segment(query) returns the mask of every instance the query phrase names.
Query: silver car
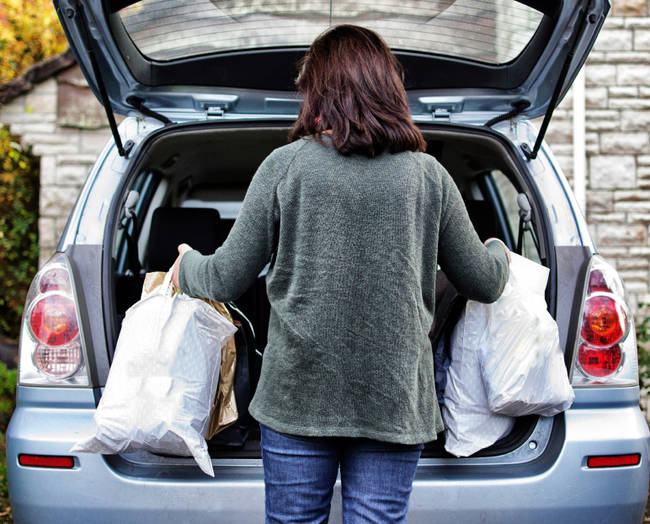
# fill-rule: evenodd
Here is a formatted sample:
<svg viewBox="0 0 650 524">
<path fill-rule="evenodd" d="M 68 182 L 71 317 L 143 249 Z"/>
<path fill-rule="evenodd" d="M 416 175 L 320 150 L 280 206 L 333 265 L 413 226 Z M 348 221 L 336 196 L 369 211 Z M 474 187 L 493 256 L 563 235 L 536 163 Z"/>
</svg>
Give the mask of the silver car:
<svg viewBox="0 0 650 524">
<path fill-rule="evenodd" d="M 296 63 L 316 35 L 333 23 L 356 23 L 379 31 L 403 65 L 412 114 L 428 142 L 428 149 L 453 175 L 481 237 L 498 236 L 513 250 L 550 268 L 546 302 L 557 324 L 575 400 L 570 410 L 551 418 L 534 416 L 518 417 L 511 432 L 489 447 L 467 458 L 455 458 L 444 451 L 444 433 L 425 447 L 414 483 L 408 518 L 410 523 L 641 523 L 648 490 L 648 428 L 640 410 L 635 331 L 623 284 L 614 269 L 600 258 L 566 180 L 542 138 L 551 115 L 584 62 L 610 7 L 607 0 L 416 0 L 369 2 L 358 0 L 271 1 L 264 0 L 54 0 L 60 19 L 88 82 L 106 110 L 113 134 L 89 175 L 54 254 L 35 277 L 28 294 L 21 334 L 16 408 L 7 431 L 7 463 L 11 506 L 17 523 L 258 523 L 264 520 L 264 487 L 258 427 L 247 411 L 263 358 L 269 310 L 263 270 L 250 290 L 228 306 L 238 323 L 235 388 L 239 420 L 208 442 L 216 477 L 203 475 L 192 458 L 139 451 L 112 455 L 68 453 L 74 443 L 94 433 L 94 414 L 105 386 L 125 310 L 138 300 L 145 272 L 169 269 L 181 240 L 209 254 L 223 242 L 235 219 L 256 166 L 275 148 L 284 144 L 301 102 L 295 92 Z M 340 484 L 336 484 L 331 521 L 340 522 Z M 451 330 L 455 317 L 447 314 L 436 321 Z M 544 116 L 539 131 L 528 120 Z M 126 115 L 118 127 L 113 114 Z"/>
</svg>

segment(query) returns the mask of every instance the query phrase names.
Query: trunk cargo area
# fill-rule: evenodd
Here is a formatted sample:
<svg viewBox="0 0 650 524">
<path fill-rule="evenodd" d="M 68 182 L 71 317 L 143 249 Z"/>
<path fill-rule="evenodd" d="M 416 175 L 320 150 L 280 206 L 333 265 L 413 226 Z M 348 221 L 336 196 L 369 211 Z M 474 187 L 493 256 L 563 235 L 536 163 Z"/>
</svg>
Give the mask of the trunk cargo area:
<svg viewBox="0 0 650 524">
<path fill-rule="evenodd" d="M 258 166 L 272 150 L 287 143 L 288 126 L 276 124 L 204 124 L 179 125 L 153 134 L 136 157 L 120 193 L 119 216 L 112 217 L 111 284 L 107 298 L 111 308 L 109 332 L 111 358 L 125 311 L 139 299 L 145 272 L 168 270 L 176 256 L 176 244 L 185 242 L 205 253 L 211 253 L 224 241 L 233 224 L 249 183 Z M 526 191 L 525 177 L 518 169 L 511 151 L 491 132 L 457 127 L 432 125 L 421 129 L 428 144 L 427 153 L 436 157 L 452 176 L 463 196 L 470 216 L 481 239 L 498 236 L 514 251 L 517 240 L 518 220 L 517 194 Z M 242 327 L 236 337 L 238 362 L 242 363 L 234 381 L 240 418 L 236 424 L 208 441 L 211 458 L 260 458 L 259 426 L 247 413 L 247 406 L 257 385 L 266 338 L 270 308 L 265 287 L 265 268 L 248 291 L 232 303 Z M 473 456 L 492 457 L 508 453 L 522 444 L 534 432 L 538 416 L 518 417 L 511 433 Z M 444 432 L 436 440 L 426 444 L 422 457 L 453 457 L 444 450 Z M 134 220 L 125 219 L 124 204 L 130 191 L 137 192 L 137 202 L 133 207 Z M 524 255 L 542 264 L 532 238 L 524 239 Z M 458 315 L 444 311 L 438 319 L 438 307 L 435 322 L 451 329 Z M 153 463 L 165 456 L 146 453 Z"/>
</svg>

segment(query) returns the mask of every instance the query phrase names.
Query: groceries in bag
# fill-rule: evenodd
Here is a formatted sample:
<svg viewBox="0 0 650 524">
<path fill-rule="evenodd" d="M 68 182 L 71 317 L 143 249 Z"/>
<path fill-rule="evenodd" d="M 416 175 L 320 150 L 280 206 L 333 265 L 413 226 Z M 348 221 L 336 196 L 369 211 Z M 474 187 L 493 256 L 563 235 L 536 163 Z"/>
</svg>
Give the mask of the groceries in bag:
<svg viewBox="0 0 650 524">
<path fill-rule="evenodd" d="M 491 413 L 488 406 L 486 390 L 483 383 L 479 361 L 479 342 L 481 334 L 486 330 L 486 318 L 482 310 L 484 304 L 468 299 L 465 309 L 451 334 L 451 362 L 448 371 L 443 403 L 441 409 L 445 426 L 445 450 L 457 456 L 469 456 L 480 450 L 490 446 L 510 432 L 514 425 L 514 419 L 510 417 Z"/>
<path fill-rule="evenodd" d="M 219 378 L 222 347 L 237 329 L 205 301 L 172 292 L 170 270 L 161 284 L 127 310 L 118 340 L 106 385 L 94 416 L 96 424 L 95 434 L 75 444 L 69 452 L 88 452 L 112 454 L 140 450 L 184 456 L 193 456 L 202 471 L 211 476 L 214 474 L 204 435 L 207 429 Z"/>
<path fill-rule="evenodd" d="M 222 347 L 219 380 L 215 397 L 211 412 L 207 430 L 205 436 L 206 440 L 210 440 L 215 435 L 229 427 L 238 420 L 238 411 L 235 396 L 234 378 L 237 363 L 235 338 L 233 334 Z M 166 275 L 166 272 L 150 272 L 146 274 L 142 289 L 141 300 L 162 284 Z M 211 305 L 218 313 L 222 315 L 230 322 L 235 324 L 229 311 L 223 303 L 204 298 L 200 299 Z"/>
<path fill-rule="evenodd" d="M 458 292 L 442 270 L 438 269 L 436 275 L 435 308 L 434 321 L 429 333 L 433 353 L 435 386 L 436 394 L 439 405 L 443 405 L 447 379 L 448 369 L 451 363 L 451 337 L 455 326 L 463 313 L 467 299 Z"/>
<path fill-rule="evenodd" d="M 514 417 L 535 414 L 550 416 L 567 409 L 573 401 L 574 394 L 569 382 L 556 323 L 547 311 L 544 295 L 548 273 L 548 269 L 511 252 L 510 276 L 501 297 L 490 305 L 470 300 L 453 333 L 451 343 L 451 358 L 442 412 L 446 427 L 446 450 L 458 456 L 467 456 L 493 444 L 508 433 L 514 424 Z"/>
<path fill-rule="evenodd" d="M 557 324 L 548 311 L 544 296 L 549 270 L 545 267 L 516 254 L 511 254 L 510 277 L 503 294 L 495 304 L 485 305 L 486 329 L 479 343 L 481 354 L 480 360 L 483 380 L 486 389 L 489 408 L 494 413 L 513 416 L 536 415 L 553 416 L 568 409 L 574 401 L 574 392 L 570 384 L 560 343 Z"/>
<path fill-rule="evenodd" d="M 255 425 L 248 411 L 261 365 L 261 354 L 256 347 L 255 334 L 251 322 L 235 304 L 227 302 L 227 308 L 233 319 L 233 323 L 239 328 L 234 337 L 236 346 L 236 363 L 234 379 L 234 396 L 236 401 L 237 419 L 234 423 L 212 436 L 206 435 L 210 440 L 210 445 L 217 447 L 240 448 L 245 445 L 251 431 Z"/>
<path fill-rule="evenodd" d="M 206 434 L 206 439 L 210 439 L 215 435 L 229 427 L 237 421 L 238 417 L 238 411 L 235 396 L 235 391 L 234 382 L 237 363 L 236 355 L 237 353 L 234 335 L 227 340 L 222 349 L 220 369 L 220 376 L 216 394 Z M 230 313 L 223 303 L 208 300 L 206 301 L 233 324 L 233 320 Z"/>
</svg>

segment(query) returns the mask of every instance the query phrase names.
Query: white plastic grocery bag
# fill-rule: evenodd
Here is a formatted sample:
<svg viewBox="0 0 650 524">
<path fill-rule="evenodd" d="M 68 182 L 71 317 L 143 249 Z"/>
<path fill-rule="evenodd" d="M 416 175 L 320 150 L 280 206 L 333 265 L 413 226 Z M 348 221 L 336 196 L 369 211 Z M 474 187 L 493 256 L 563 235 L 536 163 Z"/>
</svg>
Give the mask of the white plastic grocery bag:
<svg viewBox="0 0 650 524">
<path fill-rule="evenodd" d="M 487 319 L 482 310 L 483 304 L 469 300 L 451 336 L 451 363 L 448 370 L 442 413 L 446 428 L 445 435 L 445 450 L 457 456 L 468 456 L 491 445 L 510 432 L 514 424 L 514 419 L 510 417 L 491 413 L 488 406 L 487 397 L 481 374 L 479 359 L 479 342 L 481 335 L 486 329 Z"/>
<path fill-rule="evenodd" d="M 172 293 L 170 269 L 161 285 L 136 303 L 126 312 L 103 394 L 95 413 L 96 431 L 94 435 L 75 444 L 69 452 L 87 452 L 111 454 L 142 450 L 185 456 L 192 455 L 202 470 L 212 477 L 214 473 L 204 437 L 218 384 L 222 347 L 237 328 L 207 303 L 199 299 Z"/>
<path fill-rule="evenodd" d="M 557 325 L 548 312 L 544 297 L 548 273 L 547 268 L 511 252 L 510 277 L 500 298 L 492 304 L 485 304 L 470 300 L 454 330 L 451 341 L 451 359 L 442 411 L 446 427 L 446 450 L 457 456 L 466 456 L 491 445 L 509 432 L 515 422 L 512 417 L 533 414 L 551 416 L 569 408 L 575 396 L 569 382 L 560 343 Z"/>
<path fill-rule="evenodd" d="M 533 414 L 553 416 L 569 408 L 574 400 L 574 393 L 569 381 L 562 350 L 560 346 L 557 324 L 548 312 L 544 296 L 549 269 L 516 254 L 511 254 L 510 276 L 502 295 L 495 303 L 483 306 L 486 321 L 486 328 L 479 342 L 481 370 L 487 394 L 489 408 L 492 412 L 505 415 L 518 416 Z"/>
</svg>

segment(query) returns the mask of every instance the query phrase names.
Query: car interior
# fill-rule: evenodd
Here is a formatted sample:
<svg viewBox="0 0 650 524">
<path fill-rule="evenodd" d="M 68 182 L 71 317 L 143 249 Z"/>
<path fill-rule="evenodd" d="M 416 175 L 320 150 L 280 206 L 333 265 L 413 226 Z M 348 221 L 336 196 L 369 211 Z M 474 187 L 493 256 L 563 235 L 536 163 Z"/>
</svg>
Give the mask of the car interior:
<svg viewBox="0 0 650 524">
<path fill-rule="evenodd" d="M 272 150 L 287 143 L 288 127 L 276 126 L 230 128 L 195 125 L 156 137 L 140 157 L 124 192 L 119 216 L 113 231 L 112 260 L 114 346 L 125 311 L 140 298 L 144 276 L 148 272 L 169 270 L 177 255 L 177 245 L 185 242 L 204 254 L 211 254 L 224 242 L 233 224 L 249 183 L 258 166 Z M 514 252 L 517 248 L 520 221 L 517 195 L 525 189 L 510 155 L 498 141 L 485 134 L 423 128 L 428 153 L 436 157 L 452 176 L 463 196 L 470 217 L 481 239 L 496 237 L 502 239 Z M 233 315 L 243 327 L 236 336 L 238 367 L 235 386 L 240 418 L 236 425 L 218 434 L 208 442 L 212 456 L 246 457 L 259 455 L 259 430 L 255 422 L 247 413 L 247 406 L 257 384 L 268 324 L 270 308 L 265 285 L 265 267 L 249 290 L 230 304 Z M 433 348 L 444 333 L 452 329 L 466 302 L 443 277 L 438 279 L 436 318 L 430 334 Z M 533 431 L 535 416 L 519 418 L 510 434 L 478 454 L 484 456 L 503 454 L 514 448 Z M 534 234 L 529 229 L 523 237 L 522 255 L 539 261 Z M 422 456 L 449 456 L 444 449 L 444 433 L 427 445 Z"/>
</svg>

